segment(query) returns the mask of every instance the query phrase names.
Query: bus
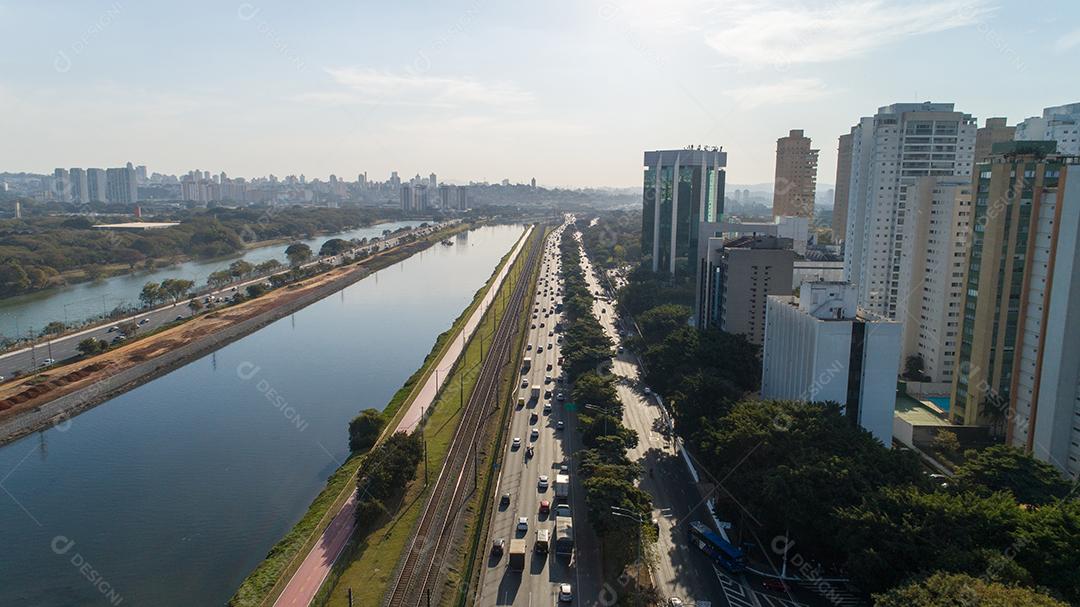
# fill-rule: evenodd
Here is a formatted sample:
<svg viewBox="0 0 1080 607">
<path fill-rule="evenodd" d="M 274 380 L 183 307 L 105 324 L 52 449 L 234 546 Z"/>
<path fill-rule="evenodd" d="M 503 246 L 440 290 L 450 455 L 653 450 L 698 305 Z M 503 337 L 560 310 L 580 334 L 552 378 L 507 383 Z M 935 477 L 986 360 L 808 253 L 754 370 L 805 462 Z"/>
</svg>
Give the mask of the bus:
<svg viewBox="0 0 1080 607">
<path fill-rule="evenodd" d="M 694 521 L 689 526 L 688 534 L 690 543 L 698 548 L 729 573 L 737 573 L 746 568 L 746 558 L 743 551 L 729 543 L 707 526 L 699 521 Z"/>
</svg>

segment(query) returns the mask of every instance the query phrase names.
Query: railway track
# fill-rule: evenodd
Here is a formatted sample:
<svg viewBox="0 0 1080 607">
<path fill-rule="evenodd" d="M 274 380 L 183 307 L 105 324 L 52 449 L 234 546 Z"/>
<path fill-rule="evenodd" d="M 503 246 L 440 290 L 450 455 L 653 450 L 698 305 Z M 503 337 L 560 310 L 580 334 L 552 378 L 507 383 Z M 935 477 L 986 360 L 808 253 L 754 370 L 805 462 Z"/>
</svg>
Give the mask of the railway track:
<svg viewBox="0 0 1080 607">
<path fill-rule="evenodd" d="M 437 602 L 438 583 L 444 559 L 453 541 L 457 516 L 471 488 L 468 463 L 482 433 L 487 408 L 498 396 L 500 372 L 508 359 L 520 318 L 519 313 L 504 313 L 498 323 L 475 386 L 467 401 L 466 406 L 443 465 L 424 507 L 419 524 L 404 556 L 385 603 L 387 607 L 401 607 L 424 604 L 425 598 Z M 546 239 L 542 237 L 535 241 L 528 253 L 521 280 L 514 287 L 505 310 L 520 311 L 534 270 Z"/>
</svg>

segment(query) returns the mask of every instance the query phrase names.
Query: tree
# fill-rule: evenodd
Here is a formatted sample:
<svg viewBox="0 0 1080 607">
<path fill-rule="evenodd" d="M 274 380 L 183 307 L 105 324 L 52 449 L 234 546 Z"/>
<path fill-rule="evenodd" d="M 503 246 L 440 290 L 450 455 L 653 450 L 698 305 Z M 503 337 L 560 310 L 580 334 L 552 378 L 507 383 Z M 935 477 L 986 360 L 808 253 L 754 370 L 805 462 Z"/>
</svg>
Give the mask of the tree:
<svg viewBox="0 0 1080 607">
<path fill-rule="evenodd" d="M 905 360 L 903 376 L 907 380 L 922 382 L 931 380 L 924 372 L 924 361 L 921 354 L 911 354 Z"/>
<path fill-rule="evenodd" d="M 79 342 L 76 347 L 79 353 L 85 356 L 90 356 L 98 353 L 107 348 L 106 342 L 91 337 L 87 337 Z"/>
<path fill-rule="evenodd" d="M 41 333 L 42 336 L 55 335 L 63 332 L 66 328 L 65 322 L 60 321 L 51 321 L 44 327 Z"/>
<path fill-rule="evenodd" d="M 951 459 L 957 456 L 961 451 L 961 445 L 956 433 L 948 430 L 939 430 L 933 440 L 933 444 L 934 448 Z"/>
<path fill-rule="evenodd" d="M 269 289 L 261 282 L 251 284 L 246 287 L 246 293 L 249 298 L 256 298 L 266 293 Z"/>
<path fill-rule="evenodd" d="M 954 479 L 957 488 L 968 491 L 974 491 L 984 495 L 999 491 L 1010 491 L 1020 504 L 1039 506 L 1064 498 L 1073 487 L 1054 466 L 1036 459 L 1020 450 L 1007 445 L 995 445 L 985 449 L 966 451 L 964 463 L 956 468 Z"/>
<path fill-rule="evenodd" d="M 165 295 L 162 291 L 161 284 L 154 282 L 146 282 L 142 288 L 139 297 L 140 301 L 147 307 L 152 307 L 162 299 Z"/>
<path fill-rule="evenodd" d="M 1046 586 L 1059 592 L 1072 604 L 1080 604 L 1080 524 L 1080 500 L 1073 498 L 1044 505 L 1023 515 L 1020 525 L 1013 538 L 1013 543 L 1016 561 L 1029 572 L 1040 586 Z"/>
<path fill-rule="evenodd" d="M 286 248 L 285 253 L 291 264 L 295 266 L 304 263 L 312 258 L 312 250 L 307 244 L 301 243 L 293 243 Z"/>
<path fill-rule="evenodd" d="M 661 341 L 669 334 L 677 329 L 686 325 L 692 313 L 692 309 L 687 306 L 675 304 L 664 304 L 645 311 L 637 317 L 637 324 L 646 343 L 653 343 Z"/>
<path fill-rule="evenodd" d="M 354 247 L 350 242 L 340 238 L 334 238 L 324 242 L 320 248 L 319 255 L 322 256 L 330 256 L 337 255 L 349 250 Z"/>
<path fill-rule="evenodd" d="M 962 574 L 953 574 L 938 572 L 921 581 L 913 582 L 874 596 L 874 606 L 882 607 L 1068 607 L 1065 603 L 1031 589 L 1005 585 Z"/>
<path fill-rule="evenodd" d="M 233 276 L 229 270 L 220 270 L 212 273 L 208 276 L 207 284 L 212 288 L 219 288 L 228 284 L 233 281 Z"/>
<path fill-rule="evenodd" d="M 188 306 L 193 316 L 194 315 L 201 311 L 203 308 L 202 304 L 196 297 L 188 302 Z"/>
<path fill-rule="evenodd" d="M 230 264 L 228 269 L 229 273 L 232 277 L 241 278 L 250 275 L 253 271 L 255 266 L 247 261 L 241 260 L 236 260 Z"/>
<path fill-rule="evenodd" d="M 614 378 L 610 376 L 601 376 L 594 372 L 588 372 L 581 375 L 574 384 L 572 395 L 575 401 L 581 405 L 592 404 L 607 410 L 612 410 L 621 415 L 622 406 L 616 390 Z"/>
<path fill-rule="evenodd" d="M 255 265 L 255 271 L 260 274 L 266 274 L 277 271 L 283 267 L 281 263 L 276 259 L 270 259 Z"/>
<path fill-rule="evenodd" d="M 364 410 L 357 416 L 351 420 L 348 429 L 350 450 L 355 453 L 368 450 L 378 438 L 385 424 L 385 419 L 381 412 L 373 408 L 369 408 Z"/>
<path fill-rule="evenodd" d="M 183 299 L 194 285 L 193 281 L 185 279 L 176 279 L 170 278 L 162 281 L 160 285 L 160 290 L 164 297 L 169 297 L 176 303 Z"/>
<path fill-rule="evenodd" d="M 16 261 L 12 259 L 0 264 L 0 296 L 9 296 L 24 292 L 30 287 L 30 280 L 22 266 Z"/>
</svg>

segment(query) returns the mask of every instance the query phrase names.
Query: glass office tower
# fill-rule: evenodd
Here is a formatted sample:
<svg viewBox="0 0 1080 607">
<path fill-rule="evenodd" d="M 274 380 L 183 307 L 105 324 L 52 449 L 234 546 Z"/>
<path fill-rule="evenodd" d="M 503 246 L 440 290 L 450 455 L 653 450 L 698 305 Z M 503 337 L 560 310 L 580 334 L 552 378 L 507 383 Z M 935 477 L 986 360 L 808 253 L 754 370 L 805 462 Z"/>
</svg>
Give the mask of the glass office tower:
<svg viewBox="0 0 1080 607">
<path fill-rule="evenodd" d="M 719 221 L 723 212 L 726 153 L 717 148 L 698 147 L 679 150 L 647 151 L 644 155 L 643 213 L 642 230 L 642 252 L 644 257 L 650 258 L 653 271 L 684 275 L 693 274 L 692 261 L 697 251 L 698 227 L 700 223 Z"/>
</svg>

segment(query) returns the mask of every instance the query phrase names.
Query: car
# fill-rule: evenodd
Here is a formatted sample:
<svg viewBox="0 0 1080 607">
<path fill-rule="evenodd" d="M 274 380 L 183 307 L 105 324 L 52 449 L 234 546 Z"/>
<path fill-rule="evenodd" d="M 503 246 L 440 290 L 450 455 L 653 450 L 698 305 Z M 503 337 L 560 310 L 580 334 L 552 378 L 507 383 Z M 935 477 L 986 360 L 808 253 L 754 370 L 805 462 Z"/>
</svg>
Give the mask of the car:
<svg viewBox="0 0 1080 607">
<path fill-rule="evenodd" d="M 552 379 L 550 375 L 546 375 L 548 376 L 545 376 L 544 383 L 546 384 L 550 384 L 552 381 Z"/>
<path fill-rule="evenodd" d="M 684 603 L 679 598 L 675 597 L 670 597 L 666 606 L 671 607 L 683 607 Z"/>
<path fill-rule="evenodd" d="M 568 464 L 564 463 L 559 464 L 559 469 L 560 473 L 564 474 L 568 474 L 569 472 L 569 468 Z"/>
<path fill-rule="evenodd" d="M 559 602 L 573 602 L 573 597 L 572 586 L 568 583 L 560 584 L 559 589 L 558 598 Z"/>
<path fill-rule="evenodd" d="M 491 552 L 492 556 L 500 556 L 503 554 L 505 546 L 505 542 L 503 538 L 498 538 L 493 540 Z"/>
<path fill-rule="evenodd" d="M 550 402 L 546 402 L 543 407 L 543 413 L 548 415 L 551 411 L 551 404 Z"/>
<path fill-rule="evenodd" d="M 559 504 L 555 506 L 555 517 L 571 517 L 571 510 L 569 504 Z"/>
<path fill-rule="evenodd" d="M 517 531 L 527 532 L 528 528 L 528 521 L 527 517 L 519 517 L 516 527 Z"/>
<path fill-rule="evenodd" d="M 538 480 L 538 489 L 547 489 L 549 484 L 549 479 L 547 475 L 539 475 Z"/>
<path fill-rule="evenodd" d="M 548 364 L 547 362 L 546 369 L 547 371 L 551 371 L 553 368 L 553 364 L 549 362 Z"/>
<path fill-rule="evenodd" d="M 55 363 L 55 360 L 51 358 L 47 358 L 42 361 L 41 365 L 42 367 L 46 367 L 51 365 Z"/>
<path fill-rule="evenodd" d="M 529 384 L 528 379 L 523 379 L 521 385 L 522 388 L 528 388 Z"/>
<path fill-rule="evenodd" d="M 531 438 L 534 440 L 538 439 L 539 435 L 539 430 L 535 427 L 533 427 L 531 431 Z"/>
<path fill-rule="evenodd" d="M 142 318 L 138 323 L 138 325 L 143 325 L 148 323 L 151 321 L 147 318 Z"/>
<path fill-rule="evenodd" d="M 560 420 L 560 421 L 557 422 L 556 427 L 557 430 L 561 430 L 564 429 L 564 422 Z"/>
<path fill-rule="evenodd" d="M 536 329 L 537 327 L 537 326 L 534 322 L 531 326 L 531 329 Z"/>
<path fill-rule="evenodd" d="M 533 346 L 530 342 L 529 344 L 528 342 L 526 350 L 532 350 Z"/>
<path fill-rule="evenodd" d="M 535 411 L 530 414 L 530 423 L 536 423 L 538 420 L 538 416 L 536 412 Z"/>
<path fill-rule="evenodd" d="M 560 392 L 557 395 L 557 400 L 562 401 L 566 400 L 565 399 L 565 397 L 564 393 Z"/>
<path fill-rule="evenodd" d="M 783 593 L 789 592 L 789 586 L 781 580 L 777 579 L 766 579 L 761 582 L 761 587 L 768 591 Z"/>
<path fill-rule="evenodd" d="M 543 352 L 543 346 L 538 345 L 536 349 L 536 352 L 539 353 Z"/>
<path fill-rule="evenodd" d="M 521 440 L 520 437 L 514 437 L 512 441 L 512 446 L 515 450 L 516 449 L 520 448 L 521 444 Z"/>
<path fill-rule="evenodd" d="M 113 338 L 112 343 L 119 343 L 125 340 L 125 337 L 122 335 L 118 335 Z"/>
<path fill-rule="evenodd" d="M 539 514 L 550 514 L 550 502 L 547 500 L 541 500 L 539 506 Z"/>
<path fill-rule="evenodd" d="M 550 329 L 548 333 L 549 337 L 554 336 L 554 331 Z"/>
<path fill-rule="evenodd" d="M 184 316 L 180 315 L 179 315 L 174 318 L 174 321 L 179 321 L 184 319 Z"/>
<path fill-rule="evenodd" d="M 119 331 L 119 327 L 117 326 L 112 326 L 106 331 L 109 333 Z"/>
<path fill-rule="evenodd" d="M 542 328 L 544 328 L 546 323 L 542 322 L 538 325 Z"/>
<path fill-rule="evenodd" d="M 643 392 L 645 393 L 643 394 L 649 395 L 652 393 L 651 389 L 648 387 L 644 387 Z"/>
<path fill-rule="evenodd" d="M 624 347 L 620 345 L 617 349 L 618 353 L 623 353 L 624 351 Z"/>
<path fill-rule="evenodd" d="M 500 506 L 509 506 L 511 499 L 511 494 L 508 492 L 502 494 L 500 500 Z"/>
</svg>

